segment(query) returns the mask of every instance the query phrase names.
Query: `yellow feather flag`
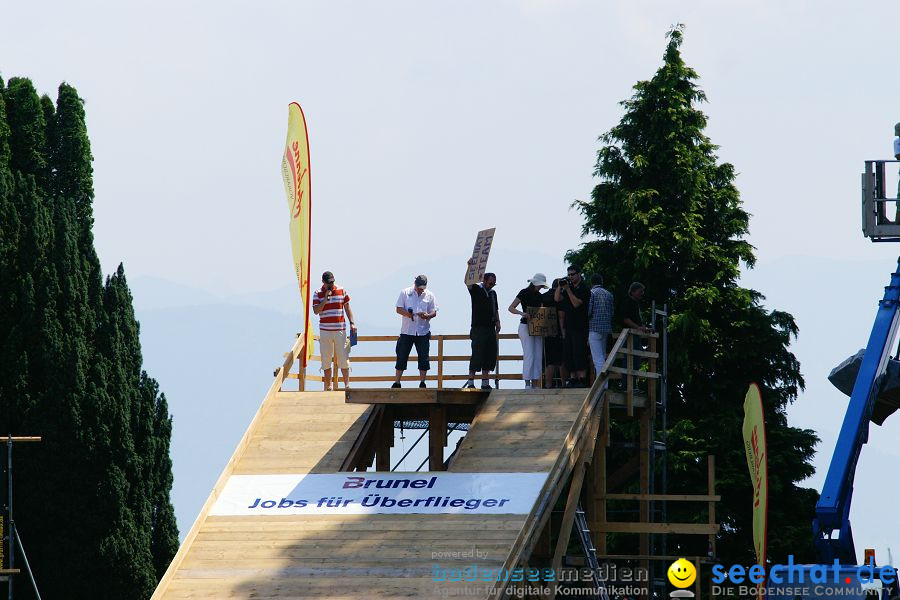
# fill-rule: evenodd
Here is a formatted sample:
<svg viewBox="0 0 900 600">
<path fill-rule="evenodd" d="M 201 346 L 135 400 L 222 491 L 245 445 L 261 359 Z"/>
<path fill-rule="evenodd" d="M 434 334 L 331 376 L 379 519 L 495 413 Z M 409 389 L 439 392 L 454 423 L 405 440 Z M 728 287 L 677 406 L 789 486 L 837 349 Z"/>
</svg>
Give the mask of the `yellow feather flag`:
<svg viewBox="0 0 900 600">
<path fill-rule="evenodd" d="M 768 489 L 766 435 L 761 394 L 757 384 L 752 382 L 745 397 L 744 408 L 745 412 L 742 431 L 746 456 L 753 489 L 753 511 L 752 524 L 754 544 L 759 564 L 766 568 Z"/>
<path fill-rule="evenodd" d="M 302 366 L 305 368 L 313 349 L 313 338 L 309 319 L 310 291 L 309 271 L 311 222 L 310 201 L 311 197 L 309 144 L 305 117 L 299 104 L 294 102 L 289 105 L 288 131 L 282 165 L 282 171 L 290 218 L 289 228 L 294 266 L 300 289 L 301 301 L 303 305 L 303 330 L 305 337 L 305 349 L 302 355 Z"/>
</svg>

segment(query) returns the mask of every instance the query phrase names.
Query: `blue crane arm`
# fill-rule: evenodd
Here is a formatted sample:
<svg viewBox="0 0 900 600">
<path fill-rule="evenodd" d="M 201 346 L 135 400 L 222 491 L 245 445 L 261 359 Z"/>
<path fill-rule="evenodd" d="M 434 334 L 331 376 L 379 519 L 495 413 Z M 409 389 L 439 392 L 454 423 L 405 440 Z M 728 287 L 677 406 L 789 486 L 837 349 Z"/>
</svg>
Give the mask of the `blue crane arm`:
<svg viewBox="0 0 900 600">
<path fill-rule="evenodd" d="M 836 558 L 843 564 L 858 564 L 852 537 L 849 515 L 854 479 L 861 448 L 868 440 L 869 422 L 877 397 L 881 376 L 885 371 L 898 321 L 900 293 L 900 260 L 898 267 L 892 275 L 890 285 L 885 288 L 884 297 L 879 303 L 874 323 L 853 389 L 821 494 L 816 506 L 816 517 L 813 523 L 814 540 L 821 564 L 831 564 Z"/>
</svg>

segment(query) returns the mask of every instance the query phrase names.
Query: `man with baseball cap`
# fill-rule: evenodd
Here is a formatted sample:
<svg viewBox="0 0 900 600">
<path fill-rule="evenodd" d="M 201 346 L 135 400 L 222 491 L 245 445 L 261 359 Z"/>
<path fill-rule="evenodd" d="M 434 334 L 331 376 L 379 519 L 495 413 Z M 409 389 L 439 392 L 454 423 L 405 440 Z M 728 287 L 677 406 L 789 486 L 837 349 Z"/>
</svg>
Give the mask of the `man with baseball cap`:
<svg viewBox="0 0 900 600">
<path fill-rule="evenodd" d="M 346 342 L 346 337 L 344 313 L 346 312 L 352 332 L 357 330 L 350 304 L 350 297 L 342 287 L 335 284 L 335 279 L 333 273 L 326 270 L 322 275 L 322 286 L 314 293 L 312 301 L 314 313 L 319 316 L 320 326 L 320 336 L 319 340 L 325 392 L 332 390 L 332 363 L 336 360 L 341 372 L 345 388 L 349 387 L 349 363 Z"/>
<path fill-rule="evenodd" d="M 409 355 L 414 345 L 417 352 L 420 379 L 419 388 L 426 388 L 425 378 L 430 367 L 429 357 L 430 349 L 430 320 L 437 315 L 438 307 L 435 296 L 427 289 L 428 279 L 423 273 L 415 277 L 414 286 L 402 290 L 396 303 L 395 311 L 402 317 L 401 332 L 396 345 L 395 380 L 391 387 L 400 389 L 402 376 L 407 367 Z"/>
</svg>

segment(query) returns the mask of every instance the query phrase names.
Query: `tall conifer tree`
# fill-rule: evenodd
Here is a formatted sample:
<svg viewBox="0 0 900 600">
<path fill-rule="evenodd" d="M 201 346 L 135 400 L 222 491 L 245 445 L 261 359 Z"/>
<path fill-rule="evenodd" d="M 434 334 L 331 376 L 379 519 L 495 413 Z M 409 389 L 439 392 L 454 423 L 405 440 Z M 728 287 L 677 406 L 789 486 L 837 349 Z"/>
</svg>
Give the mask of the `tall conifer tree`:
<svg viewBox="0 0 900 600">
<path fill-rule="evenodd" d="M 0 414 L 10 433 L 43 435 L 43 444 L 18 451 L 16 458 L 16 518 L 43 595 L 79 599 L 148 598 L 177 548 L 177 532 L 169 495 L 172 483 L 169 450 L 171 423 L 164 397 L 158 393 L 158 384 L 143 371 L 137 324 L 122 265 L 104 287 L 91 233 L 93 192 L 91 156 L 82 101 L 73 87 L 61 84 L 56 106 L 46 97 L 39 99 L 29 79 L 12 78 L 4 89 L 0 83 L 0 340 Z M 26 598 L 27 588 L 21 579 L 17 590 Z"/>
<path fill-rule="evenodd" d="M 670 492 L 695 492 L 706 487 L 705 454 L 717 456 L 717 490 L 723 497 L 716 516 L 724 526 L 718 540 L 718 555 L 727 562 L 751 563 L 754 559 L 751 520 L 752 495 L 742 442 L 743 398 L 751 381 L 761 384 L 769 442 L 769 481 L 771 497 L 769 522 L 771 559 L 782 560 L 790 553 L 801 560 L 810 558 L 812 547 L 811 522 L 816 493 L 797 485 L 814 472 L 810 461 L 818 438 L 813 432 L 788 426 L 785 409 L 803 386 L 799 363 L 787 347 L 798 330 L 790 313 L 765 310 L 761 293 L 738 286 L 740 264 L 754 265 L 753 247 L 744 239 L 750 223 L 734 183 L 734 166 L 717 161 L 716 148 L 704 133 L 708 119 L 696 106 L 707 98 L 695 83 L 698 74 L 681 60 L 682 28 L 671 30 L 661 67 L 651 80 L 636 83 L 633 96 L 622 103 L 625 113 L 618 125 L 602 136 L 594 175 L 600 179 L 589 201 L 574 204 L 585 217 L 583 235 L 595 237 L 567 257 L 601 273 L 621 304 L 632 280 L 647 284 L 646 300 L 668 305 L 671 310 L 669 392 Z M 705 555 L 706 541 L 695 539 L 679 540 L 683 553 Z M 670 506 L 670 520 L 700 518 Z"/>
</svg>

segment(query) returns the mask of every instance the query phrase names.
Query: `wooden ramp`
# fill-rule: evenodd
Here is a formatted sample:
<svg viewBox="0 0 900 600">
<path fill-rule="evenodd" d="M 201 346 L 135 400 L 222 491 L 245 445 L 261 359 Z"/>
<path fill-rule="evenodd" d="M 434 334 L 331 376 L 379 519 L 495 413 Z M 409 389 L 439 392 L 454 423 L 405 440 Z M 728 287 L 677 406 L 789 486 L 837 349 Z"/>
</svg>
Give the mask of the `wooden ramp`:
<svg viewBox="0 0 900 600">
<path fill-rule="evenodd" d="M 529 552 L 548 510 L 564 485 L 575 464 L 574 451 L 599 416 L 597 390 L 494 390 L 483 404 L 448 469 L 459 473 L 549 472 L 531 514 L 395 514 L 304 516 L 211 516 L 209 511 L 231 474 L 337 473 L 364 425 L 370 405 L 344 402 L 344 392 L 280 392 L 273 386 L 152 598 L 156 600 L 183 598 L 316 598 L 320 599 L 423 598 L 447 596 L 456 588 L 487 584 L 435 582 L 436 570 L 475 566 L 493 568 L 517 566 Z M 495 595 L 486 590 L 466 597 L 490 597 Z M 365 390 L 353 390 L 357 398 Z"/>
</svg>

